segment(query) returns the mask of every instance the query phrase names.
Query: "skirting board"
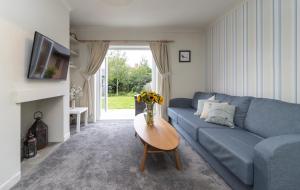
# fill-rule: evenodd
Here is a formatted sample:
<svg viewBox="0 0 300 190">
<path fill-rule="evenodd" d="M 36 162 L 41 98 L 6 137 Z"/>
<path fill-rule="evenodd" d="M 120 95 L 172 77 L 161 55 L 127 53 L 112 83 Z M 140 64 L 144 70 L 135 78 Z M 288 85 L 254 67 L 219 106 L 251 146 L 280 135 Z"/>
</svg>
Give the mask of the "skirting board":
<svg viewBox="0 0 300 190">
<path fill-rule="evenodd" d="M 14 186 L 21 178 L 21 173 L 20 171 L 18 172 L 7 180 L 7 181 L 2 184 L 0 184 L 0 190 L 8 190 Z"/>
</svg>

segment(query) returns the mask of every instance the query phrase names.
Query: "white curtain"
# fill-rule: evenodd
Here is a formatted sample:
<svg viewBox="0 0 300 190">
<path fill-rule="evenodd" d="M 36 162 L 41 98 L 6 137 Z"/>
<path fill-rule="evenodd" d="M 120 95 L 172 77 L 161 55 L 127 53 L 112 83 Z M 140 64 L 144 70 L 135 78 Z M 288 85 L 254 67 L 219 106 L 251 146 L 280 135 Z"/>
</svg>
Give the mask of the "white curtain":
<svg viewBox="0 0 300 190">
<path fill-rule="evenodd" d="M 89 63 L 86 70 L 83 74 L 85 81 L 83 87 L 83 106 L 85 106 L 89 108 L 89 118 L 94 121 L 95 121 L 96 116 L 95 115 L 94 107 L 95 101 L 93 97 L 92 92 L 94 92 L 94 85 L 91 85 L 91 78 L 96 74 L 100 67 L 106 55 L 107 51 L 109 47 L 109 42 L 105 41 L 94 41 L 96 42 L 91 42 L 87 44 L 87 45 L 89 52 Z"/>
<path fill-rule="evenodd" d="M 168 57 L 168 47 L 167 49 L 168 43 L 166 42 L 150 42 L 150 48 L 157 67 L 160 74 L 161 80 L 161 84 L 159 90 L 158 88 L 158 93 L 162 95 L 164 98 L 164 103 L 161 107 L 160 105 L 159 113 L 163 118 L 167 120 L 167 108 L 169 103 L 170 97 L 171 86 L 170 83 L 170 67 Z"/>
</svg>

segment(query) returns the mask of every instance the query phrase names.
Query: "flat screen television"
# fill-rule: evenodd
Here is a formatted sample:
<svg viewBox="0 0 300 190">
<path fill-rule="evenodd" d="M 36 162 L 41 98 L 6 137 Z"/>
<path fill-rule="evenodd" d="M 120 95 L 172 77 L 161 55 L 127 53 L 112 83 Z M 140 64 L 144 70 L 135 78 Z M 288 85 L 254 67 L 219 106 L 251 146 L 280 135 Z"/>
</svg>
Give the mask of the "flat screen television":
<svg viewBox="0 0 300 190">
<path fill-rule="evenodd" d="M 33 45 L 31 55 L 30 64 L 27 77 L 30 79 L 41 79 L 60 80 L 64 80 L 67 78 L 69 63 L 70 55 L 70 51 L 66 48 L 47 37 L 43 35 L 38 32 L 35 32 Z"/>
</svg>

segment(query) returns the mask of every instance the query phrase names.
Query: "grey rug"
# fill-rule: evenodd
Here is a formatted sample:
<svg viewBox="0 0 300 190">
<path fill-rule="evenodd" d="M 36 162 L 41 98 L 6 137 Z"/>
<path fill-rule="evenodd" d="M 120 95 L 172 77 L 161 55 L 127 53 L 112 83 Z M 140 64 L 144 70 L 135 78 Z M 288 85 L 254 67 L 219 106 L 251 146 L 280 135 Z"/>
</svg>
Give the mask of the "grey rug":
<svg viewBox="0 0 300 190">
<path fill-rule="evenodd" d="M 96 124 L 83 127 L 81 132 L 72 136 L 69 140 L 64 143 L 37 167 L 23 176 L 21 180 L 13 189 L 16 190 L 22 189 L 35 190 L 77 190 L 81 189 L 88 190 L 93 189 L 114 190 L 135 189 L 152 190 L 160 189 L 165 190 L 188 189 L 211 190 L 225 190 L 230 189 L 226 184 L 188 144 L 181 137 L 181 143 L 179 148 L 183 170 L 180 171 L 176 170 L 173 154 L 161 153 L 163 154 L 150 154 L 146 162 L 146 167 L 144 173 L 139 172 L 140 159 L 143 152 L 143 148 L 139 139 L 134 136 L 133 120 L 117 120 L 115 121 L 102 121 Z"/>
</svg>

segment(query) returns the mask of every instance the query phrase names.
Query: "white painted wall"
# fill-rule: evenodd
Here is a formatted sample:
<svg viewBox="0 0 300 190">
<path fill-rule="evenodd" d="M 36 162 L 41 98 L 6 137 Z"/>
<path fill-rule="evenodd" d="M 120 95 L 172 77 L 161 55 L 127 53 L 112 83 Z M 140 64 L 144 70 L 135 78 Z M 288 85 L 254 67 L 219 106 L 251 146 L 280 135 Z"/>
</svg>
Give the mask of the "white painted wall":
<svg viewBox="0 0 300 190">
<path fill-rule="evenodd" d="M 300 22 L 300 0 L 249 0 L 244 2 L 219 19 L 208 28 L 207 33 L 207 67 L 208 71 L 207 82 L 207 86 L 208 90 L 236 95 L 245 95 L 278 99 L 290 102 L 296 102 L 300 103 L 300 67 L 299 63 L 300 59 Z"/>
<path fill-rule="evenodd" d="M 77 44 L 71 44 L 71 48 L 76 51 L 79 52 L 79 56 L 71 56 L 71 63 L 77 67 L 75 68 L 71 68 L 70 71 L 70 82 L 72 85 L 79 86 L 83 87 L 84 83 L 84 79 L 82 73 L 86 71 L 88 64 L 89 58 L 89 54 L 87 46 L 85 43 L 79 43 Z"/>
<path fill-rule="evenodd" d="M 1 92 L 0 95 L 0 145 L 1 154 L 0 161 L 0 189 L 7 189 L 19 179 L 20 175 L 20 111 L 21 113 L 20 105 L 16 103 L 16 95 L 21 95 L 27 94 L 30 98 L 30 94 L 36 99 L 46 97 L 50 94 L 56 94 L 55 91 L 63 91 L 65 95 L 63 99 L 64 108 L 62 112 L 64 119 L 64 133 L 68 133 L 68 115 L 67 110 L 69 102 L 69 98 L 68 94 L 69 84 L 68 80 L 59 82 L 34 81 L 25 79 L 29 62 L 34 33 L 35 29 L 65 46 L 69 48 L 69 12 L 59 0 L 46 0 L 42 1 L 36 0 L 29 0 L 23 1 L 13 0 L 7 1 L 1 0 L 0 13 L 0 81 Z"/>
<path fill-rule="evenodd" d="M 149 30 L 143 29 L 106 29 L 83 27 L 71 29 L 77 34 L 78 39 L 97 40 L 174 40 L 175 42 L 169 44 L 169 59 L 171 66 L 172 79 L 171 82 L 172 84 L 171 97 L 184 97 L 191 98 L 195 91 L 205 90 L 205 36 L 203 32 L 199 31 L 166 31 L 150 29 Z M 179 63 L 178 56 L 178 50 L 192 50 L 191 63 Z M 82 61 L 86 60 L 86 51 L 81 49 L 80 56 L 83 56 L 83 59 L 79 57 L 76 64 L 86 64 Z M 79 79 L 72 79 L 74 75 L 81 77 L 77 74 L 73 75 L 71 73 L 71 80 L 75 81 Z"/>
</svg>

